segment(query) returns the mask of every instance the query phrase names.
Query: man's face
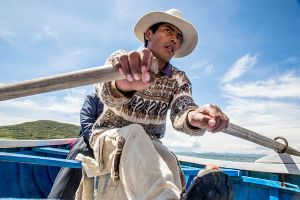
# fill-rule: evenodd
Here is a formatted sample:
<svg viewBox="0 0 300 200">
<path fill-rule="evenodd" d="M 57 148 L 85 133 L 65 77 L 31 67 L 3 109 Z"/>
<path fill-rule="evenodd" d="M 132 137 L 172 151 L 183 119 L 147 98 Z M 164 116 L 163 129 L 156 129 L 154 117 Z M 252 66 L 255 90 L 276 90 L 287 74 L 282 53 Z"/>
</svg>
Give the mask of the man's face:
<svg viewBox="0 0 300 200">
<path fill-rule="evenodd" d="M 169 62 L 174 55 L 176 51 L 180 48 L 183 38 L 181 31 L 175 26 L 167 23 L 166 23 L 159 26 L 155 33 L 148 29 L 146 32 L 146 39 L 148 40 L 148 44 L 147 48 L 151 49 L 151 50 L 156 58 L 164 62 Z"/>
</svg>

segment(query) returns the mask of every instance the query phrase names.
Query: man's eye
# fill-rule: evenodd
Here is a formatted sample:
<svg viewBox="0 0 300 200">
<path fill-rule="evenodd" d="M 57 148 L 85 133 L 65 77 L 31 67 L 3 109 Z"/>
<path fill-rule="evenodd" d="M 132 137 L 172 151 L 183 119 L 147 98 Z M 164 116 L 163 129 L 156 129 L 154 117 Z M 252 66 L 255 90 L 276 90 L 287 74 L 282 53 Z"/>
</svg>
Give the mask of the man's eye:
<svg viewBox="0 0 300 200">
<path fill-rule="evenodd" d="M 166 32 L 170 33 L 172 31 L 169 29 L 165 29 Z"/>
</svg>

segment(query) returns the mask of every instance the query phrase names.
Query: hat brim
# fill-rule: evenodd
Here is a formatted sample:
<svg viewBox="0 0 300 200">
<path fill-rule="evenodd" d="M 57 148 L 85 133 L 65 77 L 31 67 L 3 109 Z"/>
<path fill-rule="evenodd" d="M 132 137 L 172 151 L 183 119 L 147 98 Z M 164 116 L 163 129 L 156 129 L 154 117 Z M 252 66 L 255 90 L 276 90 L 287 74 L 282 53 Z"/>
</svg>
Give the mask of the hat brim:
<svg viewBox="0 0 300 200">
<path fill-rule="evenodd" d="M 148 28 L 155 24 L 160 22 L 164 22 L 169 23 L 175 26 L 182 32 L 183 36 L 183 41 L 180 48 L 175 52 L 174 57 L 179 58 L 179 57 L 183 57 L 189 54 L 193 51 L 197 44 L 198 40 L 198 36 L 197 32 L 195 28 L 191 23 L 187 21 L 166 13 L 164 12 L 149 12 L 140 18 L 136 24 L 134 28 L 134 32 L 137 38 L 142 42 L 144 42 L 144 34 Z"/>
</svg>

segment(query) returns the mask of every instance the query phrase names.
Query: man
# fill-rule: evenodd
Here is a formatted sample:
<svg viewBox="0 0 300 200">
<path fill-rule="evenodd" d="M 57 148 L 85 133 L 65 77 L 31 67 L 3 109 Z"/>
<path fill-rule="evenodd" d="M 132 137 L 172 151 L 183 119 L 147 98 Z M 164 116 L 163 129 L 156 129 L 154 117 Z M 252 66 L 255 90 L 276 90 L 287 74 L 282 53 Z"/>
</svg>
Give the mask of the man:
<svg viewBox="0 0 300 200">
<path fill-rule="evenodd" d="M 165 12 L 151 12 L 143 16 L 137 23 L 134 29 L 135 34 L 140 41 L 145 43 L 145 49 L 131 52 L 119 51 L 115 53 L 107 60 L 120 73 L 127 79 L 97 84 L 97 93 L 104 105 L 104 111 L 94 124 L 92 134 L 89 142 L 98 165 L 95 172 L 91 173 L 88 166 L 86 170 L 89 174 L 96 174 L 100 177 L 97 192 L 98 199 L 178 199 L 183 198 L 190 199 L 194 198 L 189 191 L 197 192 L 199 188 L 198 177 L 186 194 L 181 193 L 184 189 L 181 184 L 180 171 L 176 158 L 160 141 L 165 133 L 167 111 L 170 109 L 170 117 L 174 128 L 190 135 L 202 135 L 206 130 L 214 133 L 226 128 L 229 121 L 228 117 L 216 106 L 210 104 L 199 108 L 194 102 L 191 93 L 191 84 L 184 72 L 172 66 L 169 61 L 174 57 L 183 57 L 192 52 L 197 43 L 197 31 L 191 23 L 183 19 L 180 12 L 174 8 Z M 157 60 L 159 73 L 155 75 L 150 69 L 151 61 L 154 56 Z M 226 193 L 217 195 L 219 199 L 229 199 L 233 197 Z M 91 164 L 95 169 L 95 163 L 86 163 L 82 161 L 84 166 Z M 221 183 L 227 184 L 228 180 Z"/>
</svg>

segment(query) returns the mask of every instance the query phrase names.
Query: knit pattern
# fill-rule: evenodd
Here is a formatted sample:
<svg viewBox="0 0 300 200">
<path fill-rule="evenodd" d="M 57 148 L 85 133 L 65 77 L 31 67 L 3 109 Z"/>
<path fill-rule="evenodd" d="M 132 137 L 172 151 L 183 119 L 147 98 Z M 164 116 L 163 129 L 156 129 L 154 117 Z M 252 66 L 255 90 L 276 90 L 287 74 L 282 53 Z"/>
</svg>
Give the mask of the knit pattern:
<svg viewBox="0 0 300 200">
<path fill-rule="evenodd" d="M 126 95 L 117 89 L 116 86 L 115 81 L 97 84 L 97 94 L 104 104 L 104 111 L 100 117 L 97 120 L 93 128 L 96 133 L 101 129 L 121 128 L 130 124 L 141 124 L 148 135 L 155 136 L 160 139 L 164 136 L 166 128 L 166 122 L 167 112 L 170 108 L 170 115 L 172 124 L 175 129 L 186 133 L 190 135 L 202 135 L 205 130 L 193 127 L 188 124 L 186 118 L 189 111 L 195 110 L 199 107 L 193 102 L 192 94 L 191 83 L 184 72 L 172 66 L 172 77 L 170 78 L 162 73 L 158 73 L 154 83 L 151 87 L 144 90 L 128 93 Z M 113 57 L 125 52 L 123 51 L 118 51 L 111 56 L 107 61 L 109 63 Z"/>
</svg>

